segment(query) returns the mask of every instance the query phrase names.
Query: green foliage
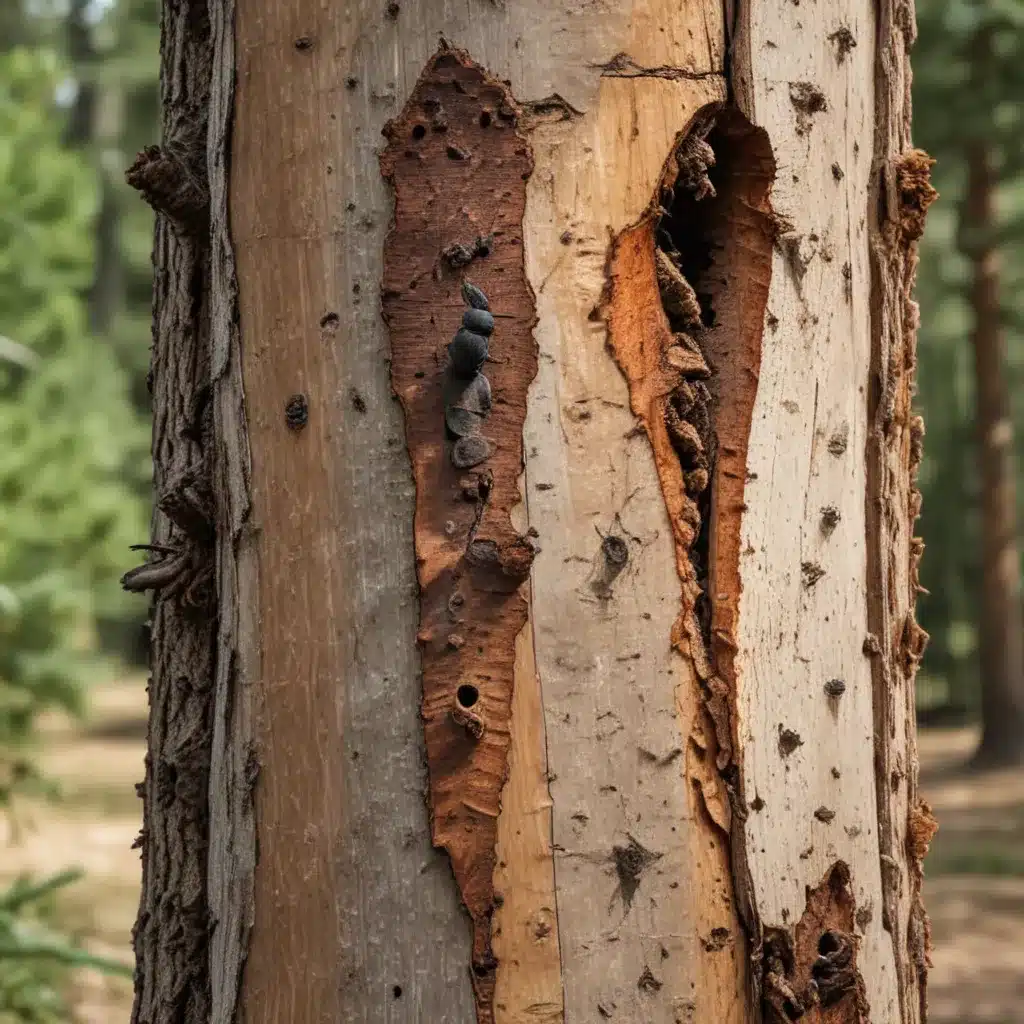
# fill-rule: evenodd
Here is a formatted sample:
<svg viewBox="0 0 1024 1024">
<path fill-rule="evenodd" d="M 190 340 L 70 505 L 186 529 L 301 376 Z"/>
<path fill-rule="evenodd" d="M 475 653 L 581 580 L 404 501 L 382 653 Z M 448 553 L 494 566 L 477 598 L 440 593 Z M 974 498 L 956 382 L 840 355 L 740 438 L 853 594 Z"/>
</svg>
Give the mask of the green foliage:
<svg viewBox="0 0 1024 1024">
<path fill-rule="evenodd" d="M 62 147 L 60 114 L 53 100 L 64 70 L 54 52 L 44 49 L 16 48 L 0 53 L 0 730 L 0 808 L 7 808 L 16 793 L 46 787 L 33 768 L 31 743 L 37 716 L 52 707 L 78 711 L 89 646 L 83 642 L 103 594 L 120 594 L 116 584 L 131 544 L 145 535 L 145 507 L 138 494 L 148 476 L 147 429 L 129 401 L 127 375 L 110 347 L 86 336 L 83 294 L 91 279 L 97 187 L 86 160 Z M 23 879 L 0 895 L 0 1023 L 55 1024 L 68 1018 L 58 986 L 68 965 L 88 965 L 125 970 L 88 956 L 45 928 L 40 914 L 54 891 L 75 879 L 65 872 L 35 885 Z"/>
<path fill-rule="evenodd" d="M 145 431 L 127 400 L 125 375 L 107 348 L 85 336 L 80 290 L 89 277 L 95 189 L 84 161 L 62 148 L 53 98 L 61 69 L 51 52 L 16 50 L 0 56 L 0 333 L 36 354 L 35 368 L 0 366 L 0 533 L 0 583 L 4 587 L 0 613 L 0 750 L 27 732 L 36 714 L 50 704 L 75 707 L 75 669 L 82 661 L 72 642 L 75 628 L 86 624 L 99 588 L 114 588 L 130 543 L 144 534 L 143 509 L 128 484 L 146 476 Z"/>
<path fill-rule="evenodd" d="M 66 968 L 78 966 L 92 967 L 111 973 L 130 975 L 132 970 L 124 964 L 94 956 L 72 945 L 47 927 L 46 920 L 52 913 L 52 897 L 60 889 L 78 880 L 81 872 L 70 870 L 56 874 L 36 884 L 24 879 L 17 880 L 4 892 L 0 892 L 0 1024 L 64 1024 L 69 1017 L 59 988 Z"/>
<path fill-rule="evenodd" d="M 913 53 L 915 140 L 938 160 L 932 177 L 941 197 L 931 210 L 921 252 L 918 293 L 923 315 L 919 341 L 919 400 L 928 427 L 921 481 L 924 500 L 921 530 L 927 545 L 921 579 L 931 593 L 920 604 L 922 623 L 932 636 L 920 692 L 933 692 L 937 701 L 969 709 L 977 706 L 980 686 L 977 649 L 980 570 L 980 529 L 973 417 L 974 401 L 973 356 L 968 335 L 972 319 L 967 297 L 970 252 L 978 231 L 963 213 L 967 149 L 980 142 L 991 148 L 999 178 L 1000 204 L 997 234 L 1002 262 L 1004 317 L 1007 331 L 1008 373 L 1017 438 L 1024 436 L 1024 314 L 1018 299 L 1024 281 L 1024 101 L 1024 5 L 1017 0 L 918 0 L 919 37 Z M 1018 479 L 1019 520 L 1024 523 L 1024 479 Z"/>
<path fill-rule="evenodd" d="M 0 57 L 0 332 L 48 357 L 54 355 L 66 338 L 80 333 L 85 327 L 79 292 L 88 285 L 92 258 L 91 224 L 96 208 L 96 190 L 86 167 L 61 148 L 53 116 L 53 96 L 60 70 L 56 57 L 48 51 L 17 49 Z"/>
</svg>

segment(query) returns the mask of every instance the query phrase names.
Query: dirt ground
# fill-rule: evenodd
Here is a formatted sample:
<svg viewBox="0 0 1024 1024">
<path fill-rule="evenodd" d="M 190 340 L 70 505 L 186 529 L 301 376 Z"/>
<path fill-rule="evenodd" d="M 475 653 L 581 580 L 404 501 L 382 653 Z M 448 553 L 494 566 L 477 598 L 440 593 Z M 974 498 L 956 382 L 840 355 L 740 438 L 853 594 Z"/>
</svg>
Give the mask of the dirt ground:
<svg viewBox="0 0 1024 1024">
<path fill-rule="evenodd" d="M 969 775 L 960 769 L 975 740 L 972 730 L 933 730 L 921 735 L 922 784 L 941 825 L 927 862 L 926 901 L 932 922 L 934 946 L 929 995 L 931 1024 L 1024 1024 L 1024 771 Z M 140 869 L 139 853 L 130 849 L 139 829 L 140 805 L 132 787 L 143 775 L 145 696 L 143 683 L 137 680 L 98 688 L 93 695 L 91 717 L 83 728 L 57 719 L 47 723 L 42 768 L 61 782 L 62 798 L 56 805 L 35 804 L 21 808 L 19 837 L 8 835 L 0 850 L 0 881 L 25 870 L 40 875 L 80 864 L 87 877 L 61 894 L 58 911 L 60 924 L 93 952 L 130 961 L 129 935 L 136 911 Z M 76 975 L 71 993 L 76 1024 L 127 1024 L 131 1012 L 130 982 L 84 970 Z"/>
</svg>

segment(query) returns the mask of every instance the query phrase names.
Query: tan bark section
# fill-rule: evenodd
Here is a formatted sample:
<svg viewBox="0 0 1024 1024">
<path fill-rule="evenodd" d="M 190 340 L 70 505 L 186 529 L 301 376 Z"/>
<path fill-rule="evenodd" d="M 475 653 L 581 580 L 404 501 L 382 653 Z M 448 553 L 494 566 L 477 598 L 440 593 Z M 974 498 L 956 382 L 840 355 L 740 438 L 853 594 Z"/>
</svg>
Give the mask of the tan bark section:
<svg viewBox="0 0 1024 1024">
<path fill-rule="evenodd" d="M 543 696 L 534 654 L 532 632 L 527 626 L 516 639 L 515 684 L 512 701 L 511 738 L 508 778 L 502 793 L 497 840 L 497 864 L 494 877 L 496 907 L 493 919 L 493 945 L 499 964 L 495 997 L 496 1020 L 529 1024 L 559 1024 L 564 1018 L 557 913 L 551 842 L 551 800 L 548 790 L 548 773 L 543 722 Z"/>
<path fill-rule="evenodd" d="M 530 524 L 538 530 L 541 548 L 533 567 L 533 621 L 547 730 L 558 914 L 566 1020 L 631 1019 L 659 1022 L 743 1019 L 742 942 L 737 940 L 724 845 L 687 779 L 685 749 L 697 713 L 695 681 L 670 643 L 681 606 L 675 547 L 650 444 L 637 427 L 624 377 L 606 346 L 606 330 L 600 311 L 611 240 L 638 220 L 653 198 L 678 134 L 703 105 L 720 98 L 721 22 L 718 9 L 652 7 L 636 14 L 635 37 L 594 48 L 605 67 L 596 93 L 582 98 L 556 88 L 578 110 L 536 109 L 531 139 L 535 163 L 525 222 L 529 274 L 537 299 L 540 366 L 528 406 L 526 488 Z"/>
<path fill-rule="evenodd" d="M 906 59 L 914 22 L 905 4 L 850 0 L 814 7 L 775 0 L 741 10 L 733 77 L 740 106 L 787 157 L 772 195 L 781 230 L 774 259 L 761 377 L 751 435 L 743 544 L 738 703 L 744 789 L 750 809 L 746 831 L 755 905 L 765 932 L 792 929 L 807 907 L 808 893 L 838 860 L 847 866 L 855 906 L 858 961 L 872 1020 L 920 1021 L 924 935 L 907 829 L 917 803 L 912 678 L 923 644 L 912 613 L 920 543 L 910 544 L 918 500 L 914 497 L 912 451 L 920 452 L 920 427 L 909 415 L 916 309 L 911 299 L 915 258 L 911 241 L 899 226 L 906 215 L 919 222 L 927 202 L 920 193 L 900 198 L 899 167 L 909 145 L 909 70 Z"/>
</svg>

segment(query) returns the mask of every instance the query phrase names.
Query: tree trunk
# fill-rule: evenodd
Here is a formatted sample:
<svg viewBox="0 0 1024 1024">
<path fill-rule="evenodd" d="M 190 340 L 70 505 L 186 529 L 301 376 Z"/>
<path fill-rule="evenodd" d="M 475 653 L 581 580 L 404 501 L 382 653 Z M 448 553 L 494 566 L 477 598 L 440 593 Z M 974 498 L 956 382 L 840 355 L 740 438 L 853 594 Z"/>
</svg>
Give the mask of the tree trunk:
<svg viewBox="0 0 1024 1024">
<path fill-rule="evenodd" d="M 1016 499 L 1012 420 L 1010 415 L 1005 348 L 999 292 L 999 259 L 996 239 L 995 176 L 990 148 L 983 140 L 972 143 L 967 154 L 967 190 L 961 210 L 962 245 L 972 265 L 970 300 L 974 320 L 971 338 L 975 364 L 976 402 L 976 431 L 979 471 L 982 553 L 980 635 L 982 739 L 974 760 L 981 766 L 1020 763 L 1024 758 L 1024 638 L 1020 585 L 1020 566 L 1016 522 Z"/>
<path fill-rule="evenodd" d="M 159 211 L 153 380 L 160 547 L 125 585 L 157 591 L 135 1022 L 298 1022 L 813 1021 L 922 1021 L 927 943 L 919 880 L 933 820 L 917 794 L 912 682 L 925 639 L 912 616 L 920 542 L 912 538 L 922 426 L 910 413 L 916 307 L 910 298 L 931 162 L 909 146 L 907 49 L 914 29 L 902 4 L 846 0 L 828 10 L 776 0 L 733 14 L 711 0 L 646 4 L 340 5 L 167 1 L 164 20 L 164 145 L 143 151 L 128 175 Z"/>
<path fill-rule="evenodd" d="M 87 150 L 96 170 L 100 199 L 94 233 L 95 270 L 88 294 L 88 328 L 96 337 L 102 337 L 110 330 L 116 315 L 124 306 L 124 278 L 120 234 L 120 212 L 117 193 L 111 176 L 119 162 L 119 154 L 114 150 L 121 134 L 122 98 L 118 87 L 100 87 L 95 80 L 99 57 L 93 42 L 89 0 L 72 0 L 66 23 L 68 56 L 77 75 L 77 93 L 68 118 L 65 141 L 70 146 Z"/>
</svg>

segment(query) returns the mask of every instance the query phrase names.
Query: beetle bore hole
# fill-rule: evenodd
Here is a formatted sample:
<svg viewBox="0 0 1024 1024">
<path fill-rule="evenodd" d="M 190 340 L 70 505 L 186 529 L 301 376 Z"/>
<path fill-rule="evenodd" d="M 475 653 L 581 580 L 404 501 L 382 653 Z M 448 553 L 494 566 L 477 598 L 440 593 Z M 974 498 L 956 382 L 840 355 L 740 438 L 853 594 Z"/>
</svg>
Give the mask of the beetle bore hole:
<svg viewBox="0 0 1024 1024">
<path fill-rule="evenodd" d="M 486 110 L 481 112 L 479 119 L 480 128 L 486 128 L 490 126 L 492 122 L 492 115 Z"/>
<path fill-rule="evenodd" d="M 833 931 L 826 931 L 820 937 L 818 943 L 818 950 L 819 954 L 824 956 L 838 952 L 842 947 L 842 943 L 839 937 Z"/>
<path fill-rule="evenodd" d="M 462 684 L 457 691 L 457 699 L 460 705 L 465 708 L 471 708 L 476 704 L 479 698 L 479 692 L 477 688 L 470 684 Z"/>
<path fill-rule="evenodd" d="M 403 990 L 401 985 L 394 985 L 392 991 L 393 998 L 397 1000 L 402 997 Z"/>
<path fill-rule="evenodd" d="M 629 554 L 627 543 L 619 537 L 612 535 L 608 535 L 603 539 L 601 547 L 607 561 L 614 566 L 624 566 L 628 560 Z"/>
<path fill-rule="evenodd" d="M 424 138 L 426 131 L 425 125 L 417 124 L 412 128 L 412 137 L 417 140 Z"/>
</svg>

